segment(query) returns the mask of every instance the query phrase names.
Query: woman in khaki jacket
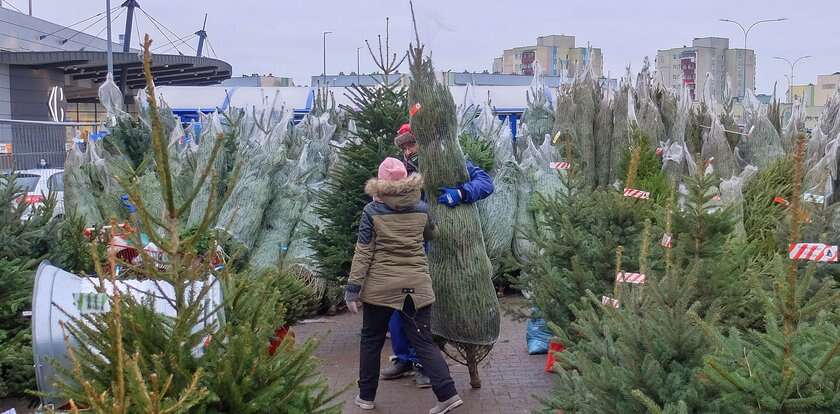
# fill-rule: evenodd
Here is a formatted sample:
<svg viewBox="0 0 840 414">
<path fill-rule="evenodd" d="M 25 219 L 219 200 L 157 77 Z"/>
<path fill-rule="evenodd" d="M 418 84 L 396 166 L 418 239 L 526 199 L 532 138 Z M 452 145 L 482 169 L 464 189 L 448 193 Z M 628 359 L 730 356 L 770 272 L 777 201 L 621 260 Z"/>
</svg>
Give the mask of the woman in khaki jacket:
<svg viewBox="0 0 840 414">
<path fill-rule="evenodd" d="M 379 167 L 378 177 L 368 181 L 364 190 L 374 198 L 363 210 L 354 257 L 345 293 L 345 300 L 350 310 L 355 313 L 362 302 L 363 320 L 360 354 L 359 392 L 354 404 L 365 410 L 373 409 L 379 377 L 381 352 L 392 313 L 397 310 L 406 323 L 406 333 L 431 381 L 438 403 L 430 410 L 429 414 L 445 414 L 463 403 L 456 390 L 448 368 L 439 349 L 433 342 L 430 328 L 431 306 L 435 299 L 423 243 L 433 237 L 434 228 L 425 203 L 421 201 L 422 178 L 418 173 L 408 176 L 404 164 L 396 158 L 386 158 Z"/>
</svg>

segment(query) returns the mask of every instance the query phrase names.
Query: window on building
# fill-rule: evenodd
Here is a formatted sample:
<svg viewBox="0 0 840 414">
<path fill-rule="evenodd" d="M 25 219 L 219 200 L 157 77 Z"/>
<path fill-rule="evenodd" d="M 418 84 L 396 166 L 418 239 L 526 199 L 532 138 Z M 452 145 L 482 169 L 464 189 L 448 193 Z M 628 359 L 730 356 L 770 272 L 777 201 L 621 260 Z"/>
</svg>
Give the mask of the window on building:
<svg viewBox="0 0 840 414">
<path fill-rule="evenodd" d="M 835 89 L 836 88 L 836 84 L 832 83 L 822 84 L 822 89 L 827 90 Z"/>
</svg>

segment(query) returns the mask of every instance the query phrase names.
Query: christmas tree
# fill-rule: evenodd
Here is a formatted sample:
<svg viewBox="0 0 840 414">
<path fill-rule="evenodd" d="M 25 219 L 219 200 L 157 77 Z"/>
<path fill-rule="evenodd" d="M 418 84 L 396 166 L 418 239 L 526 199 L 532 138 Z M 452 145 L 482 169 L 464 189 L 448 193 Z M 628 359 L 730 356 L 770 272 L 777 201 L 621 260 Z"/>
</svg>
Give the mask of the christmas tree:
<svg viewBox="0 0 840 414">
<path fill-rule="evenodd" d="M 447 352 L 449 356 L 468 366 L 471 378 L 471 385 L 476 388 L 481 386 L 477 365 L 489 353 L 498 337 L 500 325 L 499 305 L 492 279 L 493 269 L 484 244 L 477 206 L 465 203 L 452 208 L 434 202 L 431 196 L 429 211 L 436 223 L 439 235 L 432 243 L 429 253 L 429 269 L 433 282 L 436 299 L 432 312 L 432 332 L 446 341 L 457 352 Z M 456 108 L 448 87 L 436 81 L 431 58 L 424 55 L 415 24 L 416 43 L 409 50 L 412 81 L 409 87 L 409 100 L 415 112 L 411 119 L 412 129 L 417 138 L 419 159 L 422 168 L 425 194 L 438 195 L 438 189 L 467 181 L 469 177 L 457 135 Z"/>
<path fill-rule="evenodd" d="M 0 397 L 24 395 L 25 391 L 34 388 L 34 371 L 32 365 L 31 336 L 29 322 L 21 312 L 31 310 L 31 302 L 34 267 L 49 252 L 56 230 L 61 222 L 51 219 L 55 200 L 53 196 L 48 196 L 44 204 L 31 205 L 23 199 L 27 192 L 17 184 L 15 174 L 1 174 L 0 181 L 0 212 Z"/>
<path fill-rule="evenodd" d="M 204 183 L 198 181 L 183 204 L 175 199 L 169 154 L 158 111 L 151 72 L 151 42 L 147 35 L 144 44 L 144 72 L 146 79 L 154 170 L 160 179 L 160 193 L 164 208 L 162 216 L 151 215 L 143 201 L 136 174 L 116 177 L 138 211 L 132 215 L 132 225 L 139 229 L 160 229 L 144 232 L 160 253 L 139 249 L 141 264 L 120 262 L 111 251 L 105 261 L 92 247 L 98 279 L 96 294 L 107 296 L 107 310 L 101 313 L 84 313 L 65 324 L 70 365 L 58 368 L 63 374 L 56 379 L 60 395 L 68 400 L 70 410 L 76 414 L 83 408 L 95 413 L 262 413 L 338 412 L 312 358 L 313 341 L 296 347 L 288 338 L 272 353 L 267 352 L 270 340 L 278 323 L 283 324 L 286 314 L 294 318 L 295 301 L 284 305 L 284 292 L 299 292 L 293 276 L 269 273 L 253 276 L 248 273 L 234 274 L 229 266 L 218 266 L 220 240 L 208 229 L 218 215 L 224 200 L 235 185 L 235 175 L 225 184 L 225 194 L 218 196 L 219 178 L 214 162 L 226 140 L 223 136 L 217 136 L 206 165 L 199 173 L 200 178 L 212 180 L 206 206 L 200 206 L 203 213 L 198 225 L 189 235 L 181 231 L 181 223 L 190 213 L 190 206 Z M 153 296 L 132 293 L 122 288 L 116 273 L 117 263 L 168 289 L 161 289 Z M 155 312 L 154 301 L 170 308 L 173 312 L 166 314 Z M 221 304 L 212 293 L 219 283 L 225 296 Z M 140 233 L 130 235 L 133 242 L 140 246 Z"/>
<path fill-rule="evenodd" d="M 362 208 L 371 200 L 364 192 L 364 186 L 367 180 L 376 175 L 378 166 L 385 157 L 397 155 L 398 151 L 393 142 L 393 138 L 400 126 L 408 121 L 407 89 L 391 78 L 405 58 L 391 53 L 389 42 L 389 23 L 386 19 L 385 48 L 379 35 L 379 54 L 375 53 L 368 42 L 368 51 L 383 75 L 377 86 L 352 85 L 346 92 L 354 107 L 346 107 L 349 117 L 354 123 L 357 131 L 339 151 L 336 165 L 325 185 L 324 191 L 317 193 L 313 208 L 322 224 L 310 229 L 308 237 L 320 267 L 319 276 L 325 279 L 342 282 L 350 270 Z"/>
<path fill-rule="evenodd" d="M 721 401 L 740 412 L 753 413 L 834 413 L 840 409 L 836 386 L 840 381 L 840 332 L 837 323 L 840 299 L 840 292 L 830 282 L 816 283 L 813 278 L 813 265 L 802 265 L 777 253 L 772 259 L 763 263 L 764 274 L 771 278 L 772 282 L 768 287 L 757 291 L 766 308 L 765 330 L 741 332 L 732 329 L 718 333 L 707 325 L 706 329 L 717 345 L 714 353 L 706 358 L 705 373 L 721 395 Z M 805 216 L 800 199 L 805 151 L 805 136 L 801 133 L 796 144 L 793 165 L 793 196 L 790 201 L 789 218 L 790 227 L 789 236 L 790 243 L 800 243 L 800 225 Z"/>
</svg>

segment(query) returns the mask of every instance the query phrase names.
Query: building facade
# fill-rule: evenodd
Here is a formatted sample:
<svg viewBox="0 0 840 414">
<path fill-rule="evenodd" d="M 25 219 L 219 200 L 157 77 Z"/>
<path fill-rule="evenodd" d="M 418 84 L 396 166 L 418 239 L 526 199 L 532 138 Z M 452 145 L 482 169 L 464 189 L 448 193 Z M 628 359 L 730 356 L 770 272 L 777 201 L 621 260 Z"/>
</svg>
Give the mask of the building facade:
<svg viewBox="0 0 840 414">
<path fill-rule="evenodd" d="M 502 56 L 494 59 L 493 64 L 493 73 L 504 74 L 533 75 L 535 71 L 535 66 L 539 65 L 543 74 L 550 76 L 572 77 L 587 65 L 591 65 L 594 76 L 599 78 L 603 76 L 603 56 L 600 48 L 580 47 L 575 47 L 575 37 L 563 35 L 538 36 L 536 45 L 519 47 L 504 50 Z"/>
<path fill-rule="evenodd" d="M 840 72 L 834 72 L 836 73 L 825 75 L 818 75 L 815 87 L 814 94 L 815 106 L 824 106 L 835 92 L 840 84 Z"/>
<path fill-rule="evenodd" d="M 5 8 L 0 7 L 0 116 L 0 145 L 6 153 L 0 153 L 0 169 L 22 169 L 34 167 L 41 157 L 56 168 L 63 166 L 66 142 L 74 133 L 93 132 L 106 118 L 106 111 L 98 101 L 98 89 L 107 78 L 107 41 L 73 29 Z M 157 85 L 212 85 L 230 77 L 232 67 L 221 60 L 194 56 L 154 54 L 153 59 L 152 74 Z M 123 88 L 127 110 L 132 111 L 131 96 L 145 86 L 141 59 L 136 48 L 124 53 L 120 45 L 113 43 L 114 79 Z M 68 122 L 79 123 L 79 131 L 61 125 Z"/>
<path fill-rule="evenodd" d="M 244 75 L 239 77 L 235 77 L 225 80 L 221 83 L 222 86 L 233 87 L 294 87 L 295 85 L 293 79 L 288 77 L 277 77 L 272 74 L 264 75 L 256 74 Z"/>
<path fill-rule="evenodd" d="M 693 99 L 699 100 L 706 85 L 706 75 L 710 73 L 714 84 L 710 86 L 712 91 L 718 99 L 722 98 L 726 82 L 729 82 L 731 96 L 741 99 L 744 95 L 745 90 L 754 91 L 755 85 L 755 54 L 753 50 L 747 49 L 729 49 L 729 39 L 716 37 L 694 38 L 691 47 L 685 46 L 677 48 L 658 50 L 656 60 L 656 69 L 657 75 L 664 84 L 673 89 L 688 88 Z"/>
<path fill-rule="evenodd" d="M 792 85 L 788 93 L 788 98 L 789 102 L 798 101 L 803 102 L 807 106 L 815 106 L 815 91 L 816 89 L 814 84 L 809 84 L 805 85 Z"/>
</svg>

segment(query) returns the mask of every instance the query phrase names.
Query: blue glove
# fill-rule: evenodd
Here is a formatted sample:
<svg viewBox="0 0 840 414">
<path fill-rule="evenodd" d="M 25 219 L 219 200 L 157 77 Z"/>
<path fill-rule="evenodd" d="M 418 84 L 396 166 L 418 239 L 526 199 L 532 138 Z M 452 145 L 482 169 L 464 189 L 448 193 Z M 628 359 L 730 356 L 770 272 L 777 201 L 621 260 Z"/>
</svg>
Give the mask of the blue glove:
<svg viewBox="0 0 840 414">
<path fill-rule="evenodd" d="M 438 203 L 446 205 L 448 207 L 453 208 L 461 202 L 463 197 L 460 189 L 451 187 L 446 187 L 439 189 L 441 194 L 438 199 Z"/>
<path fill-rule="evenodd" d="M 127 210 L 129 214 L 137 213 L 136 212 L 136 208 L 129 200 L 129 199 L 128 195 L 122 195 L 120 198 L 123 205 Z"/>
</svg>

